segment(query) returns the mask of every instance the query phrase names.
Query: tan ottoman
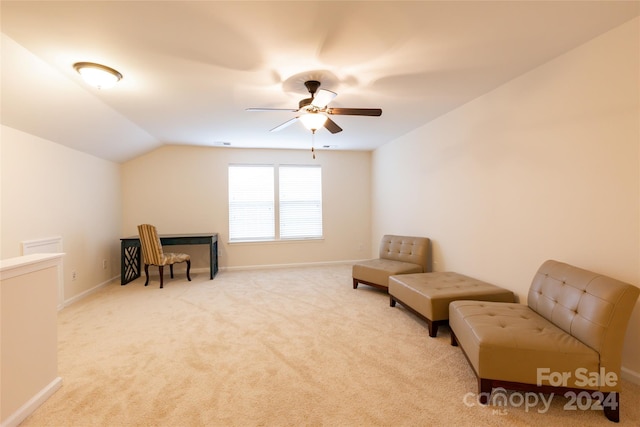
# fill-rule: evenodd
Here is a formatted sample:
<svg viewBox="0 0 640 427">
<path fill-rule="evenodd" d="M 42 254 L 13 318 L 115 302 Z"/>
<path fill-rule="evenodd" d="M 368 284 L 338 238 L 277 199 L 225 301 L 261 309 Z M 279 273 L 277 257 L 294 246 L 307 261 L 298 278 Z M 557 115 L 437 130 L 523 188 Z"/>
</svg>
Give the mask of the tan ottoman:
<svg viewBox="0 0 640 427">
<path fill-rule="evenodd" d="M 439 325 L 448 323 L 450 302 L 457 300 L 473 300 L 503 302 L 516 302 L 513 292 L 479 280 L 453 272 L 433 272 L 429 273 L 406 274 L 390 276 L 388 290 L 390 297 L 390 306 L 394 308 L 397 301 L 411 312 L 426 320 L 431 338 L 436 336 Z"/>
</svg>

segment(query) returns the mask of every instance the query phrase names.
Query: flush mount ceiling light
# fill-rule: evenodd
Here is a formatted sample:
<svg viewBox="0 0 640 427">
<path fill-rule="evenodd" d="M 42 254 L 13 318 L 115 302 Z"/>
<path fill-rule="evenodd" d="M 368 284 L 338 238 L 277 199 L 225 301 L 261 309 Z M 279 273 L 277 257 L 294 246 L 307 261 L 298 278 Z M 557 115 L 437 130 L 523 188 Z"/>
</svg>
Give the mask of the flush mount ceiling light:
<svg viewBox="0 0 640 427">
<path fill-rule="evenodd" d="M 88 62 L 78 62 L 73 65 L 74 69 L 78 72 L 87 83 L 98 88 L 99 89 L 112 87 L 123 77 L 121 73 L 112 68 L 100 64 Z"/>
</svg>

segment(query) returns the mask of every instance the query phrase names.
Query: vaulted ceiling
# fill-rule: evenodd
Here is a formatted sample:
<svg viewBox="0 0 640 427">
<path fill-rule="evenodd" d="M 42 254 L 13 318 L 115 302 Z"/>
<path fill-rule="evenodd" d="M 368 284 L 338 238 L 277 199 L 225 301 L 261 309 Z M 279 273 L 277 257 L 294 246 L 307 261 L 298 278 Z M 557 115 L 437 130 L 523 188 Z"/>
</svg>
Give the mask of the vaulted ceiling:
<svg viewBox="0 0 640 427">
<path fill-rule="evenodd" d="M 293 112 L 246 112 L 249 107 L 296 108 L 300 99 L 308 97 L 303 82 L 310 79 L 319 80 L 324 88 L 338 93 L 331 107 L 382 108 L 382 117 L 331 116 L 345 130 L 334 135 L 323 129 L 316 133 L 316 146 L 342 150 L 371 150 L 396 138 L 615 27 L 640 15 L 639 1 L 243 1 L 4 1 L 0 3 L 2 39 L 1 123 L 117 163 L 166 144 L 213 146 L 308 149 L 312 134 L 298 123 L 274 133 L 269 130 L 297 115 Z M 80 61 L 98 62 L 117 69 L 124 77 L 115 88 L 99 90 L 86 85 L 71 65 Z"/>
</svg>

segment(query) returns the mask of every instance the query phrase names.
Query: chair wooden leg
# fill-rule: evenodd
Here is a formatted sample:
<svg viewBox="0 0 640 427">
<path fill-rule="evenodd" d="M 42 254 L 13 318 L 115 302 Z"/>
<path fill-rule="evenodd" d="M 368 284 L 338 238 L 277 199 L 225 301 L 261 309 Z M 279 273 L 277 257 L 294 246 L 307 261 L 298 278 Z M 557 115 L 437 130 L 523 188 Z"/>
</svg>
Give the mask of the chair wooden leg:
<svg viewBox="0 0 640 427">
<path fill-rule="evenodd" d="M 489 403 L 489 399 L 492 391 L 492 382 L 490 379 L 478 378 L 478 387 L 479 397 L 478 401 L 483 405 L 487 405 Z"/>
<path fill-rule="evenodd" d="M 160 287 L 162 290 L 163 286 L 163 274 L 164 266 L 159 266 L 160 283 Z"/>
<path fill-rule="evenodd" d="M 173 264 L 170 264 L 170 276 L 172 280 L 174 277 L 173 268 Z"/>
<path fill-rule="evenodd" d="M 450 337 L 451 341 L 451 346 L 458 346 L 457 338 L 456 338 L 455 334 L 452 329 Z"/>
<path fill-rule="evenodd" d="M 191 281 L 190 274 L 190 270 L 191 264 L 190 260 L 188 260 L 186 261 L 187 265 L 187 269 L 186 273 L 188 281 Z"/>
<path fill-rule="evenodd" d="M 358 285 L 358 280 L 354 278 L 353 279 L 353 289 L 357 289 Z"/>
<path fill-rule="evenodd" d="M 144 268 L 146 279 L 144 286 L 147 286 L 149 282 L 149 274 L 148 272 L 149 264 L 145 264 Z"/>
</svg>

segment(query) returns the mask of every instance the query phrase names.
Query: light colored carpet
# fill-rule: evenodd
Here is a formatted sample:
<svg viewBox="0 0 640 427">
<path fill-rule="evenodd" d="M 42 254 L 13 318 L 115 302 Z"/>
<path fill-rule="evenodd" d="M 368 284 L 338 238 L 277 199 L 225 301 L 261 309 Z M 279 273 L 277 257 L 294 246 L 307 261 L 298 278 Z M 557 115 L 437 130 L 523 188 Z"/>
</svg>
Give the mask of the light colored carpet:
<svg viewBox="0 0 640 427">
<path fill-rule="evenodd" d="M 125 286 L 114 283 L 59 312 L 59 371 L 64 386 L 22 424 L 26 426 L 388 426 L 592 426 L 611 425 L 600 411 L 563 411 L 566 399 L 556 396 L 546 414 L 542 403 L 526 409 L 516 398 L 508 407 L 483 407 L 464 395 L 476 392 L 476 379 L 460 349 L 450 346 L 449 328 L 442 327 L 437 338 L 428 338 L 427 325 L 400 306 L 390 308 L 387 294 L 363 285 L 353 291 L 349 265 L 303 268 L 220 272 L 212 282 L 206 273 L 194 274 L 190 283 L 178 271 L 174 280 L 166 280 L 164 290 L 155 279 L 145 289 L 143 277 Z M 624 381 L 620 425 L 640 425 L 640 386 Z"/>
</svg>

